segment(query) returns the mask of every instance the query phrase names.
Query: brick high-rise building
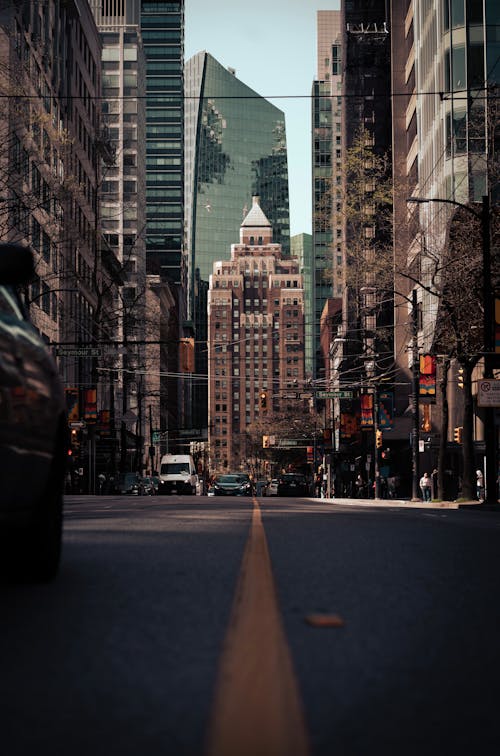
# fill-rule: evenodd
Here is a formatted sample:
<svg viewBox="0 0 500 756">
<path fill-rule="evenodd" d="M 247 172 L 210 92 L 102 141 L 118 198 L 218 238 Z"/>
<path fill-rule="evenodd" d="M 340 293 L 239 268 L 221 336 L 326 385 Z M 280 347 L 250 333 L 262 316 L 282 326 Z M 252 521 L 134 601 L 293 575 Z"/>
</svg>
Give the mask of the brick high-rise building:
<svg viewBox="0 0 500 756">
<path fill-rule="evenodd" d="M 249 469 L 260 429 L 265 433 L 271 429 L 273 418 L 279 418 L 297 411 L 295 396 L 291 404 L 288 395 L 304 383 L 304 290 L 298 259 L 282 257 L 281 245 L 273 243 L 271 224 L 260 207 L 259 198 L 255 196 L 251 210 L 242 222 L 239 243 L 231 245 L 231 258 L 214 263 L 208 291 L 209 421 L 210 471 Z"/>
</svg>

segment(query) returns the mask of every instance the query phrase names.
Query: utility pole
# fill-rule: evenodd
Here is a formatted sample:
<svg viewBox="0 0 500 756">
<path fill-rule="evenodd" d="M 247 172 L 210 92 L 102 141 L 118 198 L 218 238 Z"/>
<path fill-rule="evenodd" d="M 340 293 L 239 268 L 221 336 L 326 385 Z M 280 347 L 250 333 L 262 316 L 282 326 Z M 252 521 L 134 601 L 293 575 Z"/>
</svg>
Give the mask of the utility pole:
<svg viewBox="0 0 500 756">
<path fill-rule="evenodd" d="M 412 440 L 411 444 L 412 460 L 412 501 L 419 501 L 421 497 L 419 495 L 419 388 L 419 364 L 418 341 L 418 316 L 417 293 L 416 289 L 413 289 L 412 294 L 412 399 Z"/>
<path fill-rule="evenodd" d="M 483 378 L 488 379 L 493 379 L 493 355 L 495 347 L 494 322 L 494 314 L 491 262 L 490 214 L 489 197 L 485 194 L 482 198 L 481 220 L 482 230 L 483 254 L 482 262 L 483 268 L 483 288 L 484 296 L 483 317 L 484 367 Z M 498 506 L 497 478 L 497 441 L 495 423 L 495 407 L 484 407 L 484 433 L 486 462 L 485 497 L 484 504 Z"/>
<path fill-rule="evenodd" d="M 379 426 L 378 428 L 379 406 L 378 387 L 374 386 L 373 403 L 373 417 L 374 439 L 374 445 L 373 449 L 374 455 L 374 498 L 379 500 L 381 491 L 380 488 L 380 476 L 379 455 L 380 453 L 378 443 L 378 434 Z M 368 495 L 372 495 L 370 491 Z"/>
</svg>

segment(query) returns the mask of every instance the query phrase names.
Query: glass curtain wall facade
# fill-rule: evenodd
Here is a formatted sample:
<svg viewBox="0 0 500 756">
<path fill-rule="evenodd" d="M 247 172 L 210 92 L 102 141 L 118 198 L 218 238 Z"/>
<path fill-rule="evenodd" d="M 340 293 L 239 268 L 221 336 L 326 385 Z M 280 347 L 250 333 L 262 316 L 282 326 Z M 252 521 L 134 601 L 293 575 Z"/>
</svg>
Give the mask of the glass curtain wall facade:
<svg viewBox="0 0 500 756">
<path fill-rule="evenodd" d="M 280 244 L 285 257 L 290 255 L 288 170 L 284 113 L 240 81 L 232 70 L 228 70 L 206 52 L 199 52 L 186 63 L 185 72 L 186 111 L 185 116 L 185 213 L 186 247 L 189 269 L 188 316 L 194 320 L 196 339 L 196 374 L 207 374 L 207 310 L 197 305 L 197 297 L 205 297 L 214 262 L 224 258 L 251 206 L 253 196 L 259 196 L 262 209 L 273 227 L 275 243 Z M 206 385 L 200 385 L 193 405 L 199 414 L 198 422 L 205 426 L 208 410 Z"/>
<path fill-rule="evenodd" d="M 169 2 L 141 0 L 141 26 L 146 62 L 146 134 L 147 234 L 146 241 L 147 269 L 148 273 L 160 274 L 163 280 L 181 284 L 183 275 L 183 195 L 184 187 L 183 164 L 183 128 L 184 112 L 183 89 L 184 25 L 184 0 Z"/>
<path fill-rule="evenodd" d="M 313 254 L 310 278 L 312 295 L 307 303 L 306 340 L 306 370 L 309 375 L 316 376 L 317 369 L 321 362 L 318 358 L 320 347 L 320 318 L 328 297 L 342 296 L 342 264 L 343 216 L 341 212 L 342 149 L 341 72 L 341 11 L 317 11 L 317 79 L 313 84 L 312 108 L 313 234 Z"/>
</svg>

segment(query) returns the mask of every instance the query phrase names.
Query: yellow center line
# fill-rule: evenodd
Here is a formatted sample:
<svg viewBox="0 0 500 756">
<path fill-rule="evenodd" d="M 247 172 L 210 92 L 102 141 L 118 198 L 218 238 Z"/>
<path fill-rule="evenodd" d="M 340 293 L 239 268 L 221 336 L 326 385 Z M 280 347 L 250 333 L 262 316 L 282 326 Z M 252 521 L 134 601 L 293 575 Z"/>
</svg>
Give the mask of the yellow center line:
<svg viewBox="0 0 500 756">
<path fill-rule="evenodd" d="M 308 756 L 309 749 L 304 718 L 297 684 L 278 606 L 269 553 L 258 502 L 254 497 L 251 529 L 246 545 L 233 604 L 231 616 L 220 661 L 208 739 L 207 756 Z"/>
</svg>

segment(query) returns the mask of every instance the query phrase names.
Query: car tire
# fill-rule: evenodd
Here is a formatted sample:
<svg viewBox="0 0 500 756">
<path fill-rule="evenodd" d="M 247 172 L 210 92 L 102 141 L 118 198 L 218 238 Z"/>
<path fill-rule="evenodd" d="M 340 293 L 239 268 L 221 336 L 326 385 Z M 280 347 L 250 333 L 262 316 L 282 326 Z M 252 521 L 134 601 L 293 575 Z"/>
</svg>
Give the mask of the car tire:
<svg viewBox="0 0 500 756">
<path fill-rule="evenodd" d="M 66 448 L 63 441 L 59 441 L 58 450 L 55 454 L 46 487 L 40 498 L 39 509 L 36 520 L 27 527 L 13 531 L 4 554 L 7 577 L 15 581 L 41 583 L 48 582 L 55 578 L 59 569 L 62 547 L 64 464 L 64 451 L 60 450 Z M 65 438 L 63 434 L 59 438 Z"/>
<path fill-rule="evenodd" d="M 25 537 L 26 560 L 26 578 L 35 582 L 49 582 L 55 578 L 59 569 L 62 547 L 62 525 L 63 499 L 61 491 L 55 491 L 46 496 L 38 522 L 29 529 Z"/>
</svg>

